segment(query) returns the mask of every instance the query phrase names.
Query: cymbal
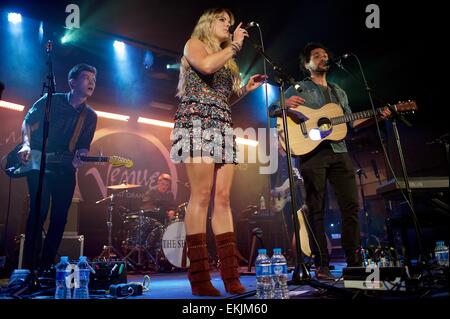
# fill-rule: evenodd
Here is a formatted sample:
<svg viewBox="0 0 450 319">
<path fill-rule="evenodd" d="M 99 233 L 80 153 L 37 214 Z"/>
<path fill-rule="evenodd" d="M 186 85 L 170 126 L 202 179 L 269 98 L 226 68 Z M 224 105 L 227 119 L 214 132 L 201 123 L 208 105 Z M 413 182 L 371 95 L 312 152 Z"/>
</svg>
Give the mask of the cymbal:
<svg viewBox="0 0 450 319">
<path fill-rule="evenodd" d="M 118 185 L 113 185 L 107 186 L 108 189 L 115 190 L 119 190 L 132 189 L 142 187 L 142 185 L 136 184 L 127 184 L 123 183 Z"/>
</svg>

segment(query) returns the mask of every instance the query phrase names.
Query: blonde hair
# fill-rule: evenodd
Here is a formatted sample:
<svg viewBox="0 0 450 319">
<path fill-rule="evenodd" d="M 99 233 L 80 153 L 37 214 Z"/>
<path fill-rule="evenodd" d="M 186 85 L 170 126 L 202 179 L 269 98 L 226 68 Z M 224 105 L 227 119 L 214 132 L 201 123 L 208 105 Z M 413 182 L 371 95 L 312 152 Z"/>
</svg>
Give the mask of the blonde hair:
<svg viewBox="0 0 450 319">
<path fill-rule="evenodd" d="M 191 35 L 191 38 L 195 38 L 201 41 L 215 53 L 229 46 L 231 42 L 231 37 L 226 41 L 218 45 L 217 41 L 214 40 L 212 32 L 212 23 L 224 13 L 226 13 L 230 16 L 231 24 L 234 25 L 234 15 L 227 9 L 207 9 L 199 19 Z M 232 58 L 225 63 L 225 67 L 231 70 L 233 81 L 233 93 L 239 94 L 242 81 L 236 61 Z M 184 55 L 181 60 L 179 80 L 177 88 L 177 97 L 183 96 L 185 92 L 185 76 L 189 63 Z"/>
</svg>

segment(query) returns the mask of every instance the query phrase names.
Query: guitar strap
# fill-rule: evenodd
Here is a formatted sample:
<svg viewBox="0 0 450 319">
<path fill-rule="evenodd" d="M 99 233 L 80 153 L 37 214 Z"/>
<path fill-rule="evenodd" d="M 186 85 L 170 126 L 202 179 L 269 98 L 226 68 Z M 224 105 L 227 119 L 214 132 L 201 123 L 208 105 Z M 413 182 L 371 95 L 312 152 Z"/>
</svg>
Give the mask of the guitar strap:
<svg viewBox="0 0 450 319">
<path fill-rule="evenodd" d="M 77 142 L 79 137 L 86 117 L 87 111 L 87 107 L 85 106 L 83 106 L 83 110 L 82 110 L 78 120 L 73 134 L 69 144 L 69 149 L 70 153 L 74 153 Z"/>
</svg>

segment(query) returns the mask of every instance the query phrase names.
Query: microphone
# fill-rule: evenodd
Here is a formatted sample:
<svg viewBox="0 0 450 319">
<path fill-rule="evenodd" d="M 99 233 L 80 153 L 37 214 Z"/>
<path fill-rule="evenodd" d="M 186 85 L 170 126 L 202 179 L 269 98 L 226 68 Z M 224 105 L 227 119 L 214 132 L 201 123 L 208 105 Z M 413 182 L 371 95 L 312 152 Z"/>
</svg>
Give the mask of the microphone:
<svg viewBox="0 0 450 319">
<path fill-rule="evenodd" d="M 332 64 L 339 66 L 337 67 L 342 67 L 341 62 L 342 60 L 346 59 L 351 55 L 347 53 L 342 55 L 337 57 L 338 58 L 329 59 L 324 63 L 328 66 L 334 65 Z"/>
<path fill-rule="evenodd" d="M 253 27 L 259 27 L 259 24 L 256 22 L 252 21 L 240 27 L 243 29 L 247 30 Z M 232 34 L 236 30 L 237 26 L 238 25 L 234 25 L 229 28 L 229 32 Z"/>
</svg>

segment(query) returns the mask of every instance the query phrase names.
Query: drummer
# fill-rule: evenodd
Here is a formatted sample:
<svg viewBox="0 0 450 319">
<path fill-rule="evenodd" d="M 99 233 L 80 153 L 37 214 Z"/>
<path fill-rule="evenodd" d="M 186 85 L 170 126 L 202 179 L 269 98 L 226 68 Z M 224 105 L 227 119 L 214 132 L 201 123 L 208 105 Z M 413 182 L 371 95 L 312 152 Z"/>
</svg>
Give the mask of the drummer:
<svg viewBox="0 0 450 319">
<path fill-rule="evenodd" d="M 155 211 L 151 217 L 157 219 L 160 223 L 166 224 L 173 220 L 175 216 L 175 211 L 176 207 L 173 193 L 170 191 L 171 187 L 172 179 L 170 175 L 166 173 L 162 173 L 158 178 L 156 187 L 148 189 L 145 193 L 142 200 L 143 204 L 143 209 L 155 209 Z"/>
</svg>

